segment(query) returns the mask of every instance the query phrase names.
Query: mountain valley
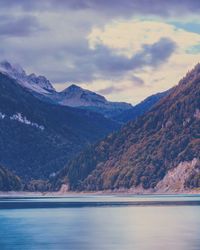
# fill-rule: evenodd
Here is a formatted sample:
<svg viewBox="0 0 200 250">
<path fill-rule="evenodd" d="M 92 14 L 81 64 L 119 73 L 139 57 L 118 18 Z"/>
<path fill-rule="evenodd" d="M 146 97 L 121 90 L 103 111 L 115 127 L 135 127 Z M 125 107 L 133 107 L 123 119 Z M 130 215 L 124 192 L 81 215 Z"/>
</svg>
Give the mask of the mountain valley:
<svg viewBox="0 0 200 250">
<path fill-rule="evenodd" d="M 177 86 L 172 89 L 168 95 L 163 97 L 159 101 L 150 111 L 124 126 L 118 131 L 111 134 L 105 139 L 93 146 L 88 148 L 67 164 L 65 168 L 56 174 L 52 185 L 54 189 L 59 189 L 62 184 L 66 184 L 70 190 L 89 191 L 131 189 L 141 187 L 146 190 L 149 189 L 155 189 L 166 175 L 180 164 L 184 163 L 188 164 L 196 159 L 199 159 L 200 145 L 200 64 L 199 64 L 181 80 Z M 184 188 L 200 188 L 200 173 L 198 161 L 195 162 L 184 183 Z"/>
</svg>

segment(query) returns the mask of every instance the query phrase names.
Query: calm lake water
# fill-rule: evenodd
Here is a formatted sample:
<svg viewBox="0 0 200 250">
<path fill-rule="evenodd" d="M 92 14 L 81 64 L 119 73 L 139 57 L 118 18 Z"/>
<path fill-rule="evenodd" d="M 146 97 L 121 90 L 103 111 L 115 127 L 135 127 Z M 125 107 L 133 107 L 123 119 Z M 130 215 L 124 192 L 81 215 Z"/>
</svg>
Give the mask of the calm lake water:
<svg viewBox="0 0 200 250">
<path fill-rule="evenodd" d="M 0 198 L 0 250 L 7 250 L 13 249 L 20 250 L 49 250 L 53 249 L 58 250 L 145 250 L 200 250 L 200 196 L 196 195 L 156 196 L 121 196 L 95 196 L 91 195 L 77 196 L 79 195 L 62 198 L 48 198 L 44 197 L 36 198 Z"/>
</svg>

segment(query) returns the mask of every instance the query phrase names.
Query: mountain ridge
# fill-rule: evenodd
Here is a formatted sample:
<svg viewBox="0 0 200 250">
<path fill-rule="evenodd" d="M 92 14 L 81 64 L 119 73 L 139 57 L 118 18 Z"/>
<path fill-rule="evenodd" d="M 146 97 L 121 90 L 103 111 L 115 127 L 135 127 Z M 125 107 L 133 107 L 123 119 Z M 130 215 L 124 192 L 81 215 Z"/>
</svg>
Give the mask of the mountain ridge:
<svg viewBox="0 0 200 250">
<path fill-rule="evenodd" d="M 32 93 L 36 97 L 41 100 L 45 102 L 66 106 L 88 110 L 99 113 L 117 122 L 122 124 L 134 119 L 147 111 L 163 96 L 168 92 L 158 93 L 153 95 L 147 98 L 140 103 L 133 107 L 132 104 L 124 102 L 115 102 L 109 101 L 103 96 L 99 94 L 83 88 L 74 84 L 72 84 L 63 90 L 64 91 L 57 92 L 53 86 L 47 78 L 43 76 L 37 76 L 33 73 L 29 75 L 27 75 L 24 69 L 19 65 L 14 65 L 6 61 L 0 62 L 0 71 L 16 80 L 20 85 L 24 87 Z"/>
<path fill-rule="evenodd" d="M 123 102 L 112 102 L 108 101 L 105 97 L 100 95 L 96 93 L 82 88 L 74 84 L 73 84 L 62 91 L 57 92 L 53 86 L 47 78 L 43 76 L 37 76 L 33 73 L 28 76 L 25 71 L 21 66 L 17 65 L 13 65 L 6 61 L 0 62 L 0 71 L 18 81 L 20 85 L 26 88 L 34 94 L 38 98 L 44 101 L 57 104 L 64 106 L 76 107 L 81 108 L 92 110 L 99 113 L 103 114 L 107 117 L 111 117 L 113 113 L 117 114 L 124 110 L 131 108 L 132 106 L 131 104 Z"/>
<path fill-rule="evenodd" d="M 170 93 L 171 89 L 168 90 L 163 92 L 159 92 L 150 96 L 146 98 L 142 101 L 130 109 L 128 109 L 120 113 L 119 115 L 112 117 L 112 119 L 122 123 L 126 123 L 133 120 L 138 117 L 141 116 L 147 112 L 162 98 Z"/>
</svg>

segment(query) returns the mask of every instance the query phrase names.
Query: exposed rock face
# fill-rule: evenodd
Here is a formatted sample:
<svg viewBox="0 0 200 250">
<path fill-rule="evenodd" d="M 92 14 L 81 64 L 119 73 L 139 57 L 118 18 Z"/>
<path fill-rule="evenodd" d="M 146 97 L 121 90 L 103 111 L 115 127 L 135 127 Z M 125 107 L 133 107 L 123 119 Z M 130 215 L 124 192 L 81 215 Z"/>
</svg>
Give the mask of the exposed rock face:
<svg viewBox="0 0 200 250">
<path fill-rule="evenodd" d="M 199 160 L 195 158 L 192 161 L 188 162 L 182 162 L 178 164 L 178 166 L 168 171 L 168 172 L 162 180 L 156 185 L 155 190 L 156 192 L 163 193 L 170 192 L 168 193 L 179 192 L 183 192 L 188 189 L 187 185 L 187 181 L 189 177 L 190 179 L 191 174 L 195 171 L 198 173 L 200 172 L 199 170 L 194 170 L 198 163 L 199 165 Z"/>
<path fill-rule="evenodd" d="M 195 111 L 194 116 L 196 119 L 200 120 L 200 110 L 197 108 Z"/>
<path fill-rule="evenodd" d="M 64 184 L 63 184 L 60 189 L 59 192 L 61 194 L 62 194 L 66 193 L 69 189 L 68 185 Z"/>
</svg>

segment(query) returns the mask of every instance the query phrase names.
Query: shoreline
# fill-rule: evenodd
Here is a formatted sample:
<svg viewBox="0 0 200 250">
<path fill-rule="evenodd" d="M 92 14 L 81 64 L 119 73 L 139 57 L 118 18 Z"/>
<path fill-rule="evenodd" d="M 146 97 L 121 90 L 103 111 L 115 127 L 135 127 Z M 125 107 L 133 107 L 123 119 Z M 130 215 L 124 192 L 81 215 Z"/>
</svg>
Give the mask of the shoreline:
<svg viewBox="0 0 200 250">
<path fill-rule="evenodd" d="M 171 191 L 163 191 L 159 190 L 155 191 L 149 190 L 139 192 L 138 190 L 117 190 L 115 191 L 111 190 L 99 191 L 83 192 L 85 191 L 79 192 L 72 191 L 60 192 L 61 191 L 53 192 L 41 192 L 11 191 L 0 191 L 0 198 L 5 197 L 56 197 L 74 196 L 87 195 L 97 195 L 101 196 L 106 195 L 132 195 L 136 196 L 147 195 L 194 195 L 200 195 L 200 189 L 196 189 L 198 190 L 191 190 Z"/>
</svg>

